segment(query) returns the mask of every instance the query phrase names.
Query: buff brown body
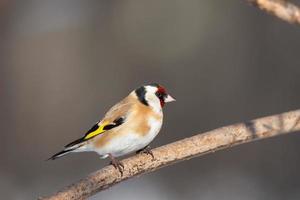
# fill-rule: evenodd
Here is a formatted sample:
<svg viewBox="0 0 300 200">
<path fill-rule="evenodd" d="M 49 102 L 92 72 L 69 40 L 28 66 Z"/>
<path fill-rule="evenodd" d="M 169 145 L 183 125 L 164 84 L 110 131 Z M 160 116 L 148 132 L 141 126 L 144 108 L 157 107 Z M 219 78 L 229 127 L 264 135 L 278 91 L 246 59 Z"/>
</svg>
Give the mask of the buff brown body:
<svg viewBox="0 0 300 200">
<path fill-rule="evenodd" d="M 133 91 L 125 98 L 110 109 L 106 114 L 103 119 L 97 123 L 81 138 L 72 142 L 64 147 L 65 149 L 51 157 L 52 160 L 72 152 L 96 151 L 102 158 L 110 157 L 112 161 L 112 164 L 122 172 L 122 164 L 115 159 L 115 157 L 125 155 L 132 152 L 141 150 L 146 148 L 159 132 L 161 128 L 163 120 L 163 115 L 162 108 L 166 102 L 170 102 L 175 100 L 169 95 L 168 95 L 163 87 L 157 84 L 149 84 L 141 87 Z"/>
</svg>

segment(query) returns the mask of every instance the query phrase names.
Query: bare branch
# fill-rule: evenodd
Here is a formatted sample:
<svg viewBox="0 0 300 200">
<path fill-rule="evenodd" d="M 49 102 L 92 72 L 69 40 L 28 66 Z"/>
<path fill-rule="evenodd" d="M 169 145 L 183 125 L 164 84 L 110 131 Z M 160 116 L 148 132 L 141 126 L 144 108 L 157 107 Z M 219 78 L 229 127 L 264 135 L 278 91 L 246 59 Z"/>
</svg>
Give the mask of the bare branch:
<svg viewBox="0 0 300 200">
<path fill-rule="evenodd" d="M 287 22 L 291 23 L 300 24 L 300 8 L 297 6 L 291 3 L 286 0 L 249 0 L 249 2 L 261 9 Z"/>
<path fill-rule="evenodd" d="M 120 182 L 138 175 L 144 174 L 175 163 L 208 153 L 214 152 L 221 149 L 229 148 L 235 145 L 241 144 L 278 135 L 298 131 L 300 130 L 300 110 L 297 110 L 285 113 L 262 118 L 247 122 L 232 125 L 220 128 L 188 138 L 154 149 L 153 152 L 156 160 L 152 160 L 151 156 L 143 155 L 138 155 L 125 159 L 122 161 L 125 167 L 124 173 L 121 178 L 120 173 L 111 166 L 104 167 L 104 168 L 91 174 L 87 177 L 48 198 L 39 198 L 45 200 L 74 200 L 83 199 L 112 186 Z"/>
</svg>

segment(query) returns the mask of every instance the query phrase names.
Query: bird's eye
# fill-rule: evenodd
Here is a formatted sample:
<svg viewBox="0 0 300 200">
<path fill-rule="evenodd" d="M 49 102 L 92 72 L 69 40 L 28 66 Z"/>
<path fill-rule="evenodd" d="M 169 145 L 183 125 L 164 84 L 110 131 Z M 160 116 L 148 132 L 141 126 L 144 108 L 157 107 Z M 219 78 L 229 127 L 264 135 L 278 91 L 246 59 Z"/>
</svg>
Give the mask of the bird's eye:
<svg viewBox="0 0 300 200">
<path fill-rule="evenodd" d="M 160 99 L 162 99 L 164 95 L 165 94 L 163 94 L 160 92 L 156 92 L 156 96 Z"/>
</svg>

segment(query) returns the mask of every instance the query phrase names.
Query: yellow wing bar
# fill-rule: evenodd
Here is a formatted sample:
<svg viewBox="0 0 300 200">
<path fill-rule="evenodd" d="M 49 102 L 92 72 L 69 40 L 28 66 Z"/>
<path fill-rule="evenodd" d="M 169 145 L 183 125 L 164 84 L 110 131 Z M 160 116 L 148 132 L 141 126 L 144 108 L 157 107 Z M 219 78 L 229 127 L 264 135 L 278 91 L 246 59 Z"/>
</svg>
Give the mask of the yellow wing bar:
<svg viewBox="0 0 300 200">
<path fill-rule="evenodd" d="M 91 138 L 102 133 L 106 131 L 104 128 L 110 123 L 106 122 L 103 123 L 99 126 L 95 128 L 93 128 L 95 129 L 85 135 L 84 140 L 86 140 Z"/>
<path fill-rule="evenodd" d="M 100 125 L 100 127 L 98 123 L 97 123 L 81 138 L 78 139 L 66 145 L 65 148 L 69 148 L 86 141 L 100 134 L 104 133 L 104 132 L 120 125 L 124 123 L 124 117 L 119 117 L 111 123 L 106 121 L 103 121 Z"/>
</svg>

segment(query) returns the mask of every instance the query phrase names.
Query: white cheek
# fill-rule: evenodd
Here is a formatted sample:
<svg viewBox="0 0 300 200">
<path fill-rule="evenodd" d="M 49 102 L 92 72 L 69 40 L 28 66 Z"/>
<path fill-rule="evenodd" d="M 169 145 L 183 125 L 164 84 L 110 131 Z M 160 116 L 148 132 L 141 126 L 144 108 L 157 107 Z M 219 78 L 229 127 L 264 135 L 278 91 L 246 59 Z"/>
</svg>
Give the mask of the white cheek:
<svg viewBox="0 0 300 200">
<path fill-rule="evenodd" d="M 155 95 L 147 94 L 149 95 L 145 95 L 147 96 L 145 97 L 149 105 L 150 106 L 151 106 L 156 113 L 160 113 L 162 110 L 161 106 L 160 101 Z"/>
</svg>

